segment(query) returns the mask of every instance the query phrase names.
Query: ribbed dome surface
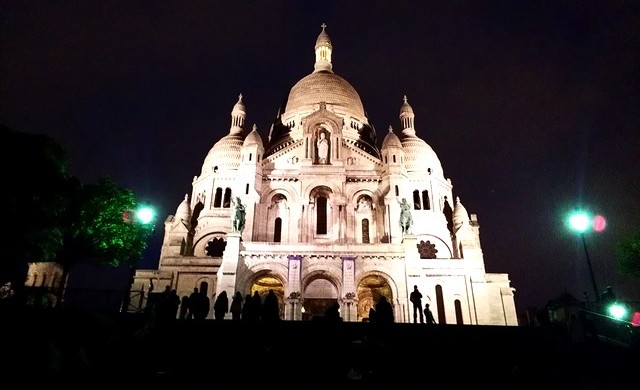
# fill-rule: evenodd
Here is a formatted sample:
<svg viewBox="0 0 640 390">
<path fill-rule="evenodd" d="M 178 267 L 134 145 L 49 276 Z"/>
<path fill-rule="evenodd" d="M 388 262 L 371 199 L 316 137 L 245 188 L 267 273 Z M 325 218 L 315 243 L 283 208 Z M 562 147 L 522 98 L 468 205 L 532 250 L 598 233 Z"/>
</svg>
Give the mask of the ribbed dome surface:
<svg viewBox="0 0 640 390">
<path fill-rule="evenodd" d="M 410 171 L 426 172 L 430 167 L 432 175 L 444 176 L 441 163 L 437 155 L 429 145 L 424 140 L 412 135 L 410 136 L 405 136 L 401 141 L 403 147 L 405 152 L 405 163 L 407 171 L 412 172 Z"/>
<path fill-rule="evenodd" d="M 244 146 L 248 146 L 257 145 L 261 148 L 263 148 L 263 143 L 259 133 L 258 134 L 257 128 L 254 124 L 253 130 L 248 134 L 243 143 Z"/>
<path fill-rule="evenodd" d="M 188 195 L 185 195 L 185 196 L 184 200 L 180 203 L 175 214 L 176 219 L 177 219 L 181 221 L 188 222 L 191 218 L 191 210 L 190 205 L 188 199 Z"/>
<path fill-rule="evenodd" d="M 243 144 L 243 140 L 240 134 L 236 133 L 237 134 L 229 134 L 221 139 L 211 148 L 204 161 L 202 169 L 202 174 L 208 173 L 216 167 L 220 169 L 236 169 L 239 167 L 241 156 L 241 148 Z"/>
<path fill-rule="evenodd" d="M 454 228 L 454 232 L 457 232 L 461 226 L 465 224 L 469 226 L 469 217 L 468 213 L 466 209 L 462 204 L 459 197 L 456 198 L 456 203 L 454 207 L 453 222 Z"/>
<path fill-rule="evenodd" d="M 289 117 L 292 111 L 309 109 L 323 101 L 328 105 L 336 106 L 341 108 L 348 114 L 362 121 L 366 119 L 363 106 L 360 97 L 356 91 L 347 81 L 333 73 L 328 71 L 320 71 L 308 75 L 300 80 L 291 88 L 285 109 L 285 116 Z"/>
<path fill-rule="evenodd" d="M 402 148 L 402 145 L 400 140 L 397 135 L 393 132 L 392 128 L 390 126 L 388 134 L 385 137 L 382 144 L 382 149 L 385 149 L 391 147 L 395 147 Z"/>
</svg>

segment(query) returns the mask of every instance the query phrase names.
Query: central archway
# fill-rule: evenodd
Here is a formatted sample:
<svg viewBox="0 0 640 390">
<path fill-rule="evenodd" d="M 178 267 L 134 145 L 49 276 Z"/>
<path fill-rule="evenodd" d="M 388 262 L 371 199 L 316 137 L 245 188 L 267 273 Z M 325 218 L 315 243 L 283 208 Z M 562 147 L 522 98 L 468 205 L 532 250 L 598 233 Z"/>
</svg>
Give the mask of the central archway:
<svg viewBox="0 0 640 390">
<path fill-rule="evenodd" d="M 379 301 L 380 297 L 385 296 L 389 302 L 393 302 L 393 295 L 391 287 L 385 278 L 380 275 L 369 275 L 362 279 L 358 286 L 356 291 L 358 302 L 357 321 L 369 321 L 369 313 L 371 308 L 375 308 L 376 303 Z"/>
<path fill-rule="evenodd" d="M 306 287 L 304 293 L 303 311 L 302 318 L 304 320 L 311 320 L 318 319 L 323 317 L 327 308 L 338 301 L 338 289 L 330 280 L 322 278 L 317 278 L 310 282 Z"/>
</svg>

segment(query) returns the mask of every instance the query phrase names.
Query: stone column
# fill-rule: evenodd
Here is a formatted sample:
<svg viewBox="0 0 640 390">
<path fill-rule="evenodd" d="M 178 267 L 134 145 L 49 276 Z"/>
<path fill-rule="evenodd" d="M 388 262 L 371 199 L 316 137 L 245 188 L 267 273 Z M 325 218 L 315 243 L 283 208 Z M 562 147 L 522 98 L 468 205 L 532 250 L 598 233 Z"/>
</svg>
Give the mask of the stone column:
<svg viewBox="0 0 640 390">
<path fill-rule="evenodd" d="M 301 320 L 302 318 L 301 307 L 302 309 L 301 300 L 301 285 L 300 278 L 302 255 L 289 255 L 288 258 L 289 263 L 288 272 L 288 282 L 287 291 L 284 292 L 286 297 L 285 302 L 286 305 L 285 310 L 285 320 Z"/>
<path fill-rule="evenodd" d="M 343 303 L 341 313 L 344 321 L 357 321 L 357 302 L 355 280 L 355 256 L 345 255 L 346 256 L 341 256 L 343 272 L 343 292 L 344 294 L 342 300 Z"/>
<path fill-rule="evenodd" d="M 241 249 L 241 234 L 238 232 L 231 232 L 226 234 L 227 240 L 226 247 L 223 256 L 221 265 L 217 275 L 216 292 L 216 297 L 223 291 L 227 291 L 227 296 L 232 297 L 235 292 L 236 286 L 236 279 L 239 257 L 239 253 Z"/>
</svg>

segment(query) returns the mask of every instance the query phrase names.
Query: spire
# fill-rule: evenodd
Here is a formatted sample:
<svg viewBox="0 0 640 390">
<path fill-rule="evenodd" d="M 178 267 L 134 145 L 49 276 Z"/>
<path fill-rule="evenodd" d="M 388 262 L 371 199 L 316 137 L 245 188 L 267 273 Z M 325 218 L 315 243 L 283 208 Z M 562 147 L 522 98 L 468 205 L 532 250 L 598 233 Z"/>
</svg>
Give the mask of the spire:
<svg viewBox="0 0 640 390">
<path fill-rule="evenodd" d="M 328 35 L 325 30 L 326 24 L 321 24 L 322 30 L 319 35 L 316 41 L 315 48 L 315 57 L 314 72 L 323 71 L 327 71 L 332 72 L 332 62 L 331 64 L 332 46 L 331 41 Z"/>
<path fill-rule="evenodd" d="M 401 124 L 403 131 L 402 129 L 403 134 L 408 135 L 415 135 L 414 121 L 415 115 L 412 108 L 408 102 L 407 96 L 405 94 L 403 98 L 403 103 L 400 110 L 400 116 L 399 116 Z"/>
<path fill-rule="evenodd" d="M 231 126 L 230 133 L 233 134 L 240 133 L 242 130 L 246 116 L 245 106 L 242 100 L 243 95 L 239 94 L 238 102 L 234 106 L 231 113 L 232 120 L 231 121 Z"/>
</svg>

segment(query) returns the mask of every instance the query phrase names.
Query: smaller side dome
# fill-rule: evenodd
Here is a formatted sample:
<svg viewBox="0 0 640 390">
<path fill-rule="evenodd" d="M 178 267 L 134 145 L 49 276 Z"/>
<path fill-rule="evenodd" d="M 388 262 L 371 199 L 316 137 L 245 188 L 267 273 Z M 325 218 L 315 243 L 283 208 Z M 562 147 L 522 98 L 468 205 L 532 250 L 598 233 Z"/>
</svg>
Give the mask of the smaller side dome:
<svg viewBox="0 0 640 390">
<path fill-rule="evenodd" d="M 402 148 L 402 145 L 400 140 L 397 135 L 393 132 L 393 130 L 392 126 L 389 126 L 389 131 L 385 137 L 382 144 L 382 149 L 386 149 L 391 147 Z"/>
<path fill-rule="evenodd" d="M 453 218 L 454 233 L 458 231 L 459 229 L 465 225 L 468 226 L 470 225 L 470 221 L 468 213 L 466 209 L 462 204 L 459 197 L 456 197 L 456 202 L 454 207 Z"/>
<path fill-rule="evenodd" d="M 257 125 L 255 124 L 254 123 L 252 131 L 248 134 L 243 143 L 243 146 L 249 146 L 256 145 L 260 148 L 263 148 L 263 144 L 262 139 L 260 135 L 257 130 Z"/>
<path fill-rule="evenodd" d="M 190 223 L 192 213 L 190 205 L 188 198 L 188 194 L 185 194 L 184 200 L 181 202 L 177 209 L 175 214 L 175 218 L 181 221 L 186 224 Z"/>
</svg>

